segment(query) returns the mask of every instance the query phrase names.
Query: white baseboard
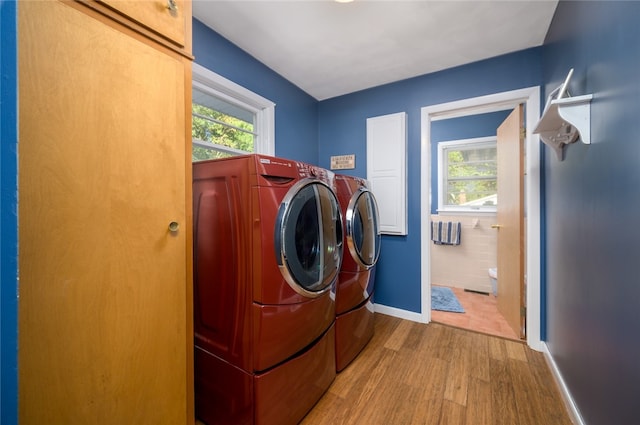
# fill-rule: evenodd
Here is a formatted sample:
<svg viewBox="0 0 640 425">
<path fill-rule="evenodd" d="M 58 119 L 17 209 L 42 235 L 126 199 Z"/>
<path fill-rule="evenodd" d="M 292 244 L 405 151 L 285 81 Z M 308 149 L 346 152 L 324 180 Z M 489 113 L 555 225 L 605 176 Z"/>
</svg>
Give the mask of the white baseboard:
<svg viewBox="0 0 640 425">
<path fill-rule="evenodd" d="M 576 425 L 585 425 L 585 422 L 584 422 L 564 380 L 553 358 L 550 353 L 546 343 L 542 342 L 542 351 L 560 391 L 562 397 L 572 422 Z"/>
<path fill-rule="evenodd" d="M 375 312 L 399 318 L 421 323 L 426 323 L 422 315 L 422 314 L 400 309 L 379 304 L 374 304 Z"/>
</svg>

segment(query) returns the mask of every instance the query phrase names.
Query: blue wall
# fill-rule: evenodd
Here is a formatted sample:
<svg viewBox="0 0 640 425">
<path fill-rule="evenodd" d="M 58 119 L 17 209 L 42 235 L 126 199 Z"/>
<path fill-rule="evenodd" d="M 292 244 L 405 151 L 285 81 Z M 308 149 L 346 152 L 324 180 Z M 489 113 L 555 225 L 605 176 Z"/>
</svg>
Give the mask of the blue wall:
<svg viewBox="0 0 640 425">
<path fill-rule="evenodd" d="M 565 2 L 561 0 L 548 35 L 543 57 L 543 72 L 547 93 L 559 85 L 571 67 L 575 70 L 569 89 L 573 95 L 593 94 L 591 117 L 591 146 L 578 142 L 565 148 L 565 160 L 561 163 L 549 148 L 545 154 L 546 210 L 547 339 L 549 348 L 587 424 L 630 424 L 639 422 L 638 397 L 640 390 L 640 313 L 640 282 L 638 267 L 640 256 L 640 228 L 638 221 L 640 206 L 640 28 L 640 2 Z"/>
<path fill-rule="evenodd" d="M 196 63 L 268 99 L 276 104 L 275 124 L 276 156 L 317 164 L 318 160 L 317 142 L 317 101 L 312 97 L 240 49 L 194 18 L 193 23 L 193 50 Z"/>
<path fill-rule="evenodd" d="M 572 144 L 567 149 L 562 163 L 547 149 L 544 157 L 545 207 L 544 268 L 547 296 L 547 343 L 587 424 L 637 423 L 636 395 L 640 390 L 640 344 L 636 335 L 640 325 L 640 287 L 635 266 L 640 255 L 640 228 L 635 221 L 640 209 L 640 119 L 640 31 L 635 23 L 640 13 L 640 2 L 560 2 L 545 46 L 318 102 L 194 19 L 194 53 L 198 63 L 276 102 L 276 154 L 328 167 L 330 155 L 356 154 L 356 169 L 347 171 L 353 175 L 366 176 L 365 124 L 368 117 L 403 111 L 408 112 L 409 235 L 384 237 L 377 279 L 376 302 L 401 309 L 420 312 L 420 232 L 419 225 L 420 107 L 542 84 L 547 92 L 558 86 L 571 66 L 576 70 L 569 90 L 575 95 L 593 93 L 592 114 L 592 145 Z M 17 424 L 17 273 L 16 82 L 15 1 L 0 0 L 0 34 L 3 40 L 0 55 L 1 116 L 0 121 L 1 212 L 0 363 L 1 423 Z"/>
<path fill-rule="evenodd" d="M 380 259 L 378 263 L 376 279 L 376 303 L 412 312 L 421 312 L 420 252 L 421 248 L 420 211 L 420 108 L 431 105 L 538 85 L 542 84 L 541 71 L 541 47 L 523 51 L 386 85 L 320 102 L 319 109 L 319 165 L 329 167 L 331 155 L 356 154 L 356 168 L 348 172 L 366 178 L 366 118 L 403 111 L 407 113 L 408 147 L 407 169 L 408 177 L 408 236 L 383 236 Z"/>
<path fill-rule="evenodd" d="M 16 5 L 15 1 L 0 0 L 0 37 L 3 41 L 0 54 L 0 204 L 0 339 L 0 423 L 8 425 L 17 423 L 17 252 L 17 151 L 17 76 Z"/>
</svg>

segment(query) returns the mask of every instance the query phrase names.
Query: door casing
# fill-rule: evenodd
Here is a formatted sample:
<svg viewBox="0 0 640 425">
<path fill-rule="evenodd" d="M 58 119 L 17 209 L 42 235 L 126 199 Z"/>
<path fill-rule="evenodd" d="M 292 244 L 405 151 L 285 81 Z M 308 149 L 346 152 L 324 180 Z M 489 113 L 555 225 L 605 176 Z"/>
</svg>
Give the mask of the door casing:
<svg viewBox="0 0 640 425">
<path fill-rule="evenodd" d="M 429 106 L 421 108 L 421 211 L 431 211 L 431 157 L 431 122 L 446 119 L 512 109 L 521 103 L 525 103 L 526 150 L 525 173 L 525 213 L 527 217 L 526 226 L 526 255 L 527 285 L 526 289 L 527 309 L 526 317 L 527 327 L 527 343 L 531 348 L 539 351 L 543 350 L 543 344 L 540 338 L 541 333 L 540 260 L 541 255 L 540 246 L 540 144 L 539 137 L 531 133 L 540 117 L 540 86 L 526 88 Z M 429 214 L 421 214 L 421 306 L 420 321 L 426 323 L 431 322 L 430 236 L 429 232 L 431 221 Z"/>
</svg>

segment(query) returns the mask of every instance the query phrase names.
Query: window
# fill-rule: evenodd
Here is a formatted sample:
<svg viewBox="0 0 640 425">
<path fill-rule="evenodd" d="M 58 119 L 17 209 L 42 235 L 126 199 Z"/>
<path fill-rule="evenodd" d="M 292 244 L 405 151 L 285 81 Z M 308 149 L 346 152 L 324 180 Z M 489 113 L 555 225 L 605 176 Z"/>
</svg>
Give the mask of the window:
<svg viewBox="0 0 640 425">
<path fill-rule="evenodd" d="M 216 74 L 197 64 L 193 64 L 192 121 L 192 161 L 198 161 L 250 153 L 259 153 L 274 155 L 275 150 L 274 135 L 274 103 Z"/>
<path fill-rule="evenodd" d="M 495 137 L 479 138 L 445 142 L 438 143 L 438 189 L 439 193 L 438 206 L 438 211 L 450 211 L 454 212 L 477 211 L 495 212 L 497 204 L 497 149 Z"/>
</svg>

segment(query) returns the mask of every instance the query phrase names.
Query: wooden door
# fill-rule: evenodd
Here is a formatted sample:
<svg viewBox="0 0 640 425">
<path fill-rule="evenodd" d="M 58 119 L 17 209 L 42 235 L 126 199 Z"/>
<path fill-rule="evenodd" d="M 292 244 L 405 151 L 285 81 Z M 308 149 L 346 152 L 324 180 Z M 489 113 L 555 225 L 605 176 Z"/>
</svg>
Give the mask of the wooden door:
<svg viewBox="0 0 640 425">
<path fill-rule="evenodd" d="M 18 3 L 19 51 L 19 293 L 19 416 L 21 424 L 182 424 L 194 421 L 188 399 L 193 390 L 188 368 L 192 362 L 187 251 L 189 228 L 186 203 L 185 101 L 186 67 L 182 60 L 132 38 L 69 5 L 55 1 L 26 1 Z M 181 226 L 176 232 L 167 229 L 172 220 Z"/>
<path fill-rule="evenodd" d="M 498 204 L 497 211 L 498 233 L 497 263 L 498 267 L 498 293 L 497 298 L 498 308 L 509 324 L 520 337 L 525 338 L 524 289 L 524 203 L 523 191 L 524 179 L 523 167 L 524 161 L 523 148 L 524 144 L 523 115 L 523 105 L 518 105 L 497 130 L 498 184 Z"/>
</svg>

